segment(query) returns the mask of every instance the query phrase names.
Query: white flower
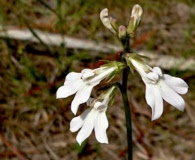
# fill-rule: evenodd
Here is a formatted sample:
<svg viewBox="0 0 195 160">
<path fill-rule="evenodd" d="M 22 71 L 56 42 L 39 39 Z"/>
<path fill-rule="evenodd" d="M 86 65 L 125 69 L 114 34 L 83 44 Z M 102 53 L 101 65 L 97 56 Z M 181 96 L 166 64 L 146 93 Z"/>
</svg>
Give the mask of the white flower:
<svg viewBox="0 0 195 160">
<path fill-rule="evenodd" d="M 108 9 L 106 8 L 104 9 L 100 12 L 100 18 L 104 26 L 108 29 L 115 34 L 116 34 L 116 32 L 114 28 L 112 27 L 111 22 L 111 17 L 109 17 L 108 13 Z"/>
<path fill-rule="evenodd" d="M 89 99 L 91 92 L 94 86 L 98 85 L 103 79 L 109 79 L 113 77 L 116 74 L 123 68 L 123 64 L 119 62 L 111 62 L 107 64 L 106 64 L 99 68 L 93 70 L 91 69 L 85 69 L 81 71 L 81 73 L 72 72 L 67 75 L 64 85 L 60 87 L 57 91 L 56 96 L 57 94 L 57 98 L 65 98 L 76 93 L 74 99 L 71 104 L 71 109 L 74 114 L 76 114 L 78 109 L 79 105 L 85 102 Z"/>
<path fill-rule="evenodd" d="M 163 99 L 170 104 L 176 108 L 182 111 L 184 110 L 185 104 L 184 100 L 183 99 L 179 94 L 183 94 L 187 93 L 188 89 L 188 85 L 180 78 L 174 77 L 166 74 L 162 74 L 161 68 L 157 67 L 151 68 L 150 66 L 146 65 L 140 61 L 137 60 L 133 58 L 129 58 L 128 60 L 130 60 L 133 67 L 137 70 L 146 86 L 146 93 L 145 97 L 148 105 L 152 108 L 152 120 L 158 119 L 162 114 L 163 112 Z"/>
<path fill-rule="evenodd" d="M 108 105 L 110 105 L 114 95 L 114 91 L 116 87 L 113 86 L 105 92 L 104 92 L 96 99 L 91 100 L 90 98 L 88 102 L 92 108 L 90 108 L 85 111 L 79 116 L 72 119 L 70 123 L 70 130 L 73 132 L 80 130 L 77 135 L 76 139 L 79 144 L 81 145 L 81 144 L 85 139 L 89 137 L 93 130 L 94 128 L 95 132 L 95 136 L 97 140 L 101 143 L 108 143 L 108 139 L 107 136 L 106 131 L 108 127 L 108 121 L 106 116 L 106 112 Z"/>
</svg>

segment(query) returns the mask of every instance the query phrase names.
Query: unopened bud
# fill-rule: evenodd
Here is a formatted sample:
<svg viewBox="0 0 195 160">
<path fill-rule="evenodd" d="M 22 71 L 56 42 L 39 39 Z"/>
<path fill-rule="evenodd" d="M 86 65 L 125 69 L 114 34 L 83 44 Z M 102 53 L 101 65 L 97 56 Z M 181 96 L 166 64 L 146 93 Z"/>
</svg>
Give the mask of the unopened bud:
<svg viewBox="0 0 195 160">
<path fill-rule="evenodd" d="M 116 34 L 116 32 L 112 25 L 111 26 L 110 20 L 111 22 L 111 17 L 109 17 L 108 13 L 108 9 L 107 8 L 103 9 L 100 13 L 100 18 L 104 26 L 108 29 L 115 34 Z"/>
<path fill-rule="evenodd" d="M 135 4 L 132 10 L 131 15 L 127 29 L 127 33 L 131 36 L 129 37 L 134 37 L 134 33 L 139 25 L 142 17 L 143 11 L 140 5 L 136 4 L 136 6 Z"/>
<path fill-rule="evenodd" d="M 121 39 L 126 37 L 126 27 L 122 25 L 120 27 L 119 25 L 118 33 L 118 37 Z"/>
<path fill-rule="evenodd" d="M 119 27 L 120 24 L 118 23 L 117 19 L 116 19 L 112 17 L 110 17 L 110 23 L 112 27 L 113 27 L 116 32 L 118 31 Z"/>
<path fill-rule="evenodd" d="M 137 25 L 138 26 L 141 20 L 141 19 L 143 12 L 143 11 L 140 5 L 136 4 L 136 6 L 135 4 L 132 10 L 131 17 L 134 17 L 134 25 Z"/>
</svg>

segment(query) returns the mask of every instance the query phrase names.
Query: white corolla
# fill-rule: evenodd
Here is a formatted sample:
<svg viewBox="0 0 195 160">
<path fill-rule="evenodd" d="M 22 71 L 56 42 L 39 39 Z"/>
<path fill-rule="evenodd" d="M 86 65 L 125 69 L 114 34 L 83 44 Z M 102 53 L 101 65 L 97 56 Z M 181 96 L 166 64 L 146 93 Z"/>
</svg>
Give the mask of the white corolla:
<svg viewBox="0 0 195 160">
<path fill-rule="evenodd" d="M 89 137 L 93 130 L 94 128 L 95 132 L 95 136 L 97 140 L 101 143 L 108 143 L 108 139 L 107 136 L 106 131 L 108 127 L 108 121 L 106 115 L 106 111 L 109 105 L 110 106 L 111 105 L 113 98 L 115 94 L 116 87 L 114 86 L 104 92 L 96 99 L 89 99 L 87 103 L 91 108 L 88 109 L 81 114 L 81 115 L 74 118 L 72 120 L 70 123 L 70 130 L 73 132 L 80 130 L 77 135 L 76 139 L 79 144 L 81 145 L 81 144 L 85 139 Z"/>
<path fill-rule="evenodd" d="M 142 79 L 146 86 L 146 92 L 145 96 L 147 103 L 152 109 L 152 120 L 158 119 L 162 114 L 163 112 L 163 99 L 170 104 L 176 108 L 182 111 L 184 110 L 185 104 L 185 103 L 183 99 L 179 94 L 183 94 L 187 93 L 188 89 L 188 86 L 186 82 L 180 78 L 174 77 L 167 74 L 163 74 L 160 68 L 158 67 L 154 67 L 152 68 L 140 60 L 138 55 L 134 56 L 128 56 L 127 59 L 129 65 L 130 63 L 130 66 L 135 68 L 140 75 Z"/>
<path fill-rule="evenodd" d="M 74 99 L 71 104 L 71 109 L 74 114 L 76 114 L 78 109 L 79 105 L 86 102 L 89 98 L 92 91 L 93 87 L 97 85 L 104 79 L 110 80 L 111 79 L 119 72 L 124 68 L 124 64 L 120 62 L 111 62 L 104 65 L 99 68 L 95 69 L 85 69 L 81 71 L 81 73 L 72 72 L 67 75 L 65 81 L 64 85 L 62 86 L 58 89 L 56 94 L 57 98 L 65 98 L 76 93 Z"/>
</svg>

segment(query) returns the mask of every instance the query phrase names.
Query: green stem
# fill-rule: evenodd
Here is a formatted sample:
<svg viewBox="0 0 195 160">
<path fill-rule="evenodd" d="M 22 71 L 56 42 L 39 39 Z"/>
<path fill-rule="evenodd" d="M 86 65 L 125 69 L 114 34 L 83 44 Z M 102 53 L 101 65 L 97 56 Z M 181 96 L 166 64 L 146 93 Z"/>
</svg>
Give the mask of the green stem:
<svg viewBox="0 0 195 160">
<path fill-rule="evenodd" d="M 132 124 L 130 108 L 127 92 L 128 87 L 127 85 L 129 72 L 129 68 L 127 66 L 123 71 L 122 84 L 119 85 L 120 90 L 121 92 L 124 105 L 126 121 L 127 138 L 128 152 L 128 160 L 133 160 L 133 153 L 132 136 Z M 126 38 L 122 40 L 121 40 L 125 51 L 126 53 L 130 53 L 129 37 L 128 39 L 128 37 Z M 124 59 L 122 60 L 125 61 L 126 64 L 126 61 Z"/>
<path fill-rule="evenodd" d="M 128 36 L 125 37 L 121 39 L 121 40 L 124 50 L 126 53 L 130 53 L 130 40 Z"/>
<path fill-rule="evenodd" d="M 133 154 L 132 137 L 132 128 L 131 115 L 129 102 L 127 92 L 127 84 L 128 76 L 129 72 L 127 67 L 126 69 L 123 70 L 123 76 L 122 83 L 120 88 L 122 95 L 122 97 L 124 105 L 125 112 L 126 122 L 127 137 L 128 153 L 128 160 L 133 160 Z"/>
</svg>

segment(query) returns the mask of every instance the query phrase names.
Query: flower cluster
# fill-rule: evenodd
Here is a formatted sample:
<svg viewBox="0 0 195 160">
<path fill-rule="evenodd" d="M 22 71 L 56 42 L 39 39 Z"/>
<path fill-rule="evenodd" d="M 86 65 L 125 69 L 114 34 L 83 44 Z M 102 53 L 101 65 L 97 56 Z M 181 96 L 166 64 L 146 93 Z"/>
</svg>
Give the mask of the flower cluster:
<svg viewBox="0 0 195 160">
<path fill-rule="evenodd" d="M 124 71 L 125 68 L 129 68 L 132 72 L 135 70 L 139 73 L 146 87 L 146 91 L 145 96 L 147 104 L 152 108 L 152 120 L 158 119 L 162 115 L 163 111 L 163 100 L 169 103 L 176 108 L 182 111 L 184 110 L 185 104 L 184 99 L 178 94 L 185 94 L 188 90 L 188 86 L 182 79 L 165 74 L 164 75 L 159 67 L 151 67 L 145 63 L 145 57 L 134 53 L 128 53 L 129 48 L 129 39 L 134 37 L 136 29 L 140 23 L 143 11 L 139 5 L 135 5 L 132 10 L 129 22 L 127 27 L 119 24 L 115 18 L 109 16 L 107 7 L 100 12 L 100 18 L 104 26 L 117 36 L 121 41 L 126 52 L 126 53 L 121 56 L 121 61 L 112 61 L 95 69 L 83 69 L 80 73 L 72 72 L 67 75 L 63 86 L 58 89 L 56 94 L 58 98 L 66 98 L 70 96 L 75 94 L 74 98 L 71 104 L 71 110 L 76 116 L 79 106 L 84 103 L 90 108 L 85 110 L 82 114 L 72 119 L 70 123 L 70 130 L 73 132 L 79 131 L 76 138 L 77 141 L 80 145 L 87 137 L 88 139 L 94 128 L 96 139 L 101 143 L 108 143 L 106 131 L 108 127 L 108 121 L 106 115 L 107 108 L 112 104 L 116 90 L 117 85 L 113 85 L 109 84 L 109 88 L 103 90 L 101 94 L 96 98 L 92 98 L 91 93 L 94 87 L 100 84 L 104 80 L 109 82 L 118 74 Z"/>
<path fill-rule="evenodd" d="M 124 37 L 124 36 L 128 36 L 132 38 L 133 38 L 136 30 L 140 23 L 143 12 L 142 8 L 137 3 L 133 8 L 131 14 L 129 22 L 127 27 L 120 25 L 116 19 L 110 16 L 109 16 L 107 7 L 100 12 L 100 18 L 104 26 L 108 29 L 113 33 L 117 35 L 120 39 Z"/>
<path fill-rule="evenodd" d="M 110 80 L 118 73 L 124 68 L 124 64 L 120 62 L 111 62 L 104 65 L 99 68 L 93 70 L 91 69 L 85 69 L 81 71 L 81 73 L 72 72 L 67 75 L 66 78 L 64 85 L 60 87 L 57 91 L 57 98 L 65 98 L 76 93 L 74 100 L 72 101 L 71 108 L 72 112 L 76 115 L 79 105 L 86 102 L 89 99 L 92 89 L 97 85 L 104 79 Z"/>
<path fill-rule="evenodd" d="M 123 63 L 113 61 L 101 66 L 96 69 L 85 69 L 81 71 L 81 73 L 72 72 L 67 75 L 65 81 L 64 85 L 58 89 L 56 94 L 58 98 L 65 98 L 71 95 L 76 94 L 71 104 L 71 110 L 76 116 L 79 105 L 86 102 L 91 108 L 87 110 L 82 114 L 71 121 L 70 128 L 71 131 L 74 132 L 81 128 L 80 132 L 78 134 L 77 138 L 77 142 L 80 144 L 89 136 L 94 128 L 95 130 L 96 137 L 98 141 L 103 143 L 107 143 L 107 137 L 105 132 L 108 126 L 107 118 L 105 113 L 108 106 L 113 98 L 113 94 L 115 91 L 115 86 L 109 87 L 111 88 L 104 92 L 96 99 L 91 100 L 90 96 L 93 88 L 97 85 L 103 80 L 107 80 L 109 82 L 114 76 L 122 71 L 125 66 Z"/>
</svg>

